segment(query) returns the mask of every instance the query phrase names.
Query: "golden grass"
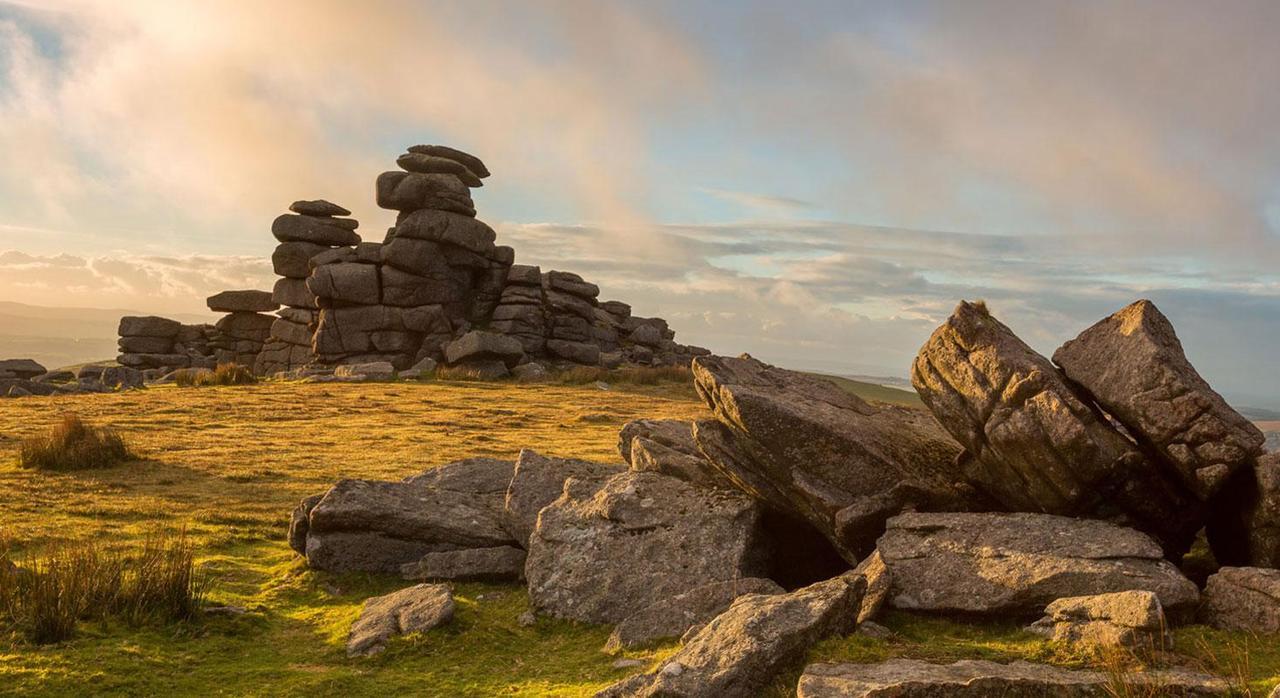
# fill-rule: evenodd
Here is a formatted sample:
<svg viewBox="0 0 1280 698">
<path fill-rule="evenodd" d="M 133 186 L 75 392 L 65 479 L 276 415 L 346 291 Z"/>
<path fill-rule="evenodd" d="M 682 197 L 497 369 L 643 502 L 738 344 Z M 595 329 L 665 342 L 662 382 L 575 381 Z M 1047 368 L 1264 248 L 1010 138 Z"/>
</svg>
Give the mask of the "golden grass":
<svg viewBox="0 0 1280 698">
<path fill-rule="evenodd" d="M 21 441 L 19 463 L 23 468 L 47 471 L 74 471 L 112 467 L 137 458 L 121 435 L 112 429 L 90 425 L 77 415 L 68 413 L 62 416 L 60 421 L 43 432 L 30 435 Z"/>
<path fill-rule="evenodd" d="M 246 385 L 256 383 L 257 379 L 249 368 L 236 364 L 220 364 L 214 369 L 181 369 L 175 372 L 174 379 L 176 384 L 180 387 L 198 387 L 213 386 Z"/>
</svg>

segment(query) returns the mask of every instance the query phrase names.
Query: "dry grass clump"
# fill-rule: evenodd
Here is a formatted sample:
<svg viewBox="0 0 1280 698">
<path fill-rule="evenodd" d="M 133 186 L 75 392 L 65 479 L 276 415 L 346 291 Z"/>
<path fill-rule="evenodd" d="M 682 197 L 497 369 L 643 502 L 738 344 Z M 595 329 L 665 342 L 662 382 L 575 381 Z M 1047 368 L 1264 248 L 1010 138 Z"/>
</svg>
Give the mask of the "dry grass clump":
<svg viewBox="0 0 1280 698">
<path fill-rule="evenodd" d="M 663 383 L 693 383 L 691 368 L 685 364 L 681 366 L 647 367 L 635 367 L 610 370 L 598 367 L 576 367 L 553 375 L 552 380 L 560 384 L 579 385 L 601 382 L 613 384 L 652 385 Z"/>
<path fill-rule="evenodd" d="M 484 381 L 489 379 L 484 374 L 483 369 L 477 367 L 464 365 L 452 366 L 439 365 L 435 371 L 435 379 L 443 381 Z"/>
<path fill-rule="evenodd" d="M 13 564 L 6 549 L 0 552 L 0 627 L 6 626 L 35 644 L 51 644 L 72 639 L 78 622 L 119 617 L 133 627 L 149 622 L 186 621 L 194 616 L 206 595 L 210 579 L 195 567 L 195 547 L 184 534 L 151 536 L 134 555 L 108 551 L 97 542 L 87 541 L 57 546 L 40 558 L 29 558 L 20 568 Z"/>
<path fill-rule="evenodd" d="M 23 468 L 53 471 L 71 471 L 111 467 L 136 458 L 120 434 L 111 429 L 92 426 L 86 423 L 78 415 L 68 414 L 45 434 L 27 438 L 21 442 L 20 463 Z"/>
<path fill-rule="evenodd" d="M 214 370 L 204 369 L 181 369 L 174 374 L 175 383 L 181 387 L 193 387 L 216 386 L 243 385 L 256 383 L 257 379 L 249 368 L 238 364 L 220 364 Z"/>
</svg>

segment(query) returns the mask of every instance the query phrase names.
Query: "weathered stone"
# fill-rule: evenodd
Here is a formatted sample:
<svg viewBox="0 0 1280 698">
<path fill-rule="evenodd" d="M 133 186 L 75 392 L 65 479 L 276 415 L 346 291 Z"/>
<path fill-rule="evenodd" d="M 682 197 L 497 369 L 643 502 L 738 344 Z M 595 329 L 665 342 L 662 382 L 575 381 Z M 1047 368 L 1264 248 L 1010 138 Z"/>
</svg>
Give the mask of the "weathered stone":
<svg viewBox="0 0 1280 698">
<path fill-rule="evenodd" d="M 175 342 L 172 338 L 155 337 L 121 336 L 118 340 L 118 347 L 121 354 L 173 354 Z"/>
<path fill-rule="evenodd" d="M 1204 603 L 1201 609 L 1201 620 L 1209 625 L 1222 629 L 1254 633 L 1280 634 L 1280 570 L 1244 567 L 1223 567 L 1215 574 L 1209 577 L 1204 593 Z"/>
<path fill-rule="evenodd" d="M 312 567 L 329 571 L 361 571 L 398 573 L 402 565 L 419 560 L 428 552 L 509 545 L 512 538 L 501 528 L 500 515 L 491 501 L 466 493 L 414 484 L 357 480 L 343 480 L 333 487 L 311 511 L 306 546 L 308 562 Z"/>
<path fill-rule="evenodd" d="M 693 436 L 693 423 L 683 420 L 643 420 L 631 421 L 620 430 L 618 448 L 623 460 L 630 463 L 632 470 L 655 472 L 704 486 L 732 488 L 732 482 L 699 451 Z"/>
<path fill-rule="evenodd" d="M 721 423 L 698 423 L 694 436 L 700 450 L 740 488 L 774 508 L 801 517 L 827 536 L 852 566 L 870 553 L 888 518 L 907 508 L 951 510 L 969 508 L 982 500 L 957 482 L 961 479 L 954 467 L 955 445 L 926 413 L 910 408 L 870 404 L 819 378 L 766 365 L 751 358 L 699 357 L 692 362 L 696 388 Z"/>
<path fill-rule="evenodd" d="M 307 282 L 308 289 L 319 299 L 322 306 L 327 302 L 351 305 L 375 305 L 381 302 L 381 281 L 378 267 L 375 265 L 357 264 L 328 264 L 320 266 L 313 271 Z"/>
<path fill-rule="evenodd" d="M 580 342 L 565 341 L 557 339 L 548 339 L 545 344 L 547 351 L 553 355 L 582 365 L 595 366 L 599 364 L 600 349 L 597 345 Z"/>
<path fill-rule="evenodd" d="M 554 312 L 562 314 L 575 315 L 587 321 L 588 325 L 594 318 L 594 312 L 595 308 L 589 301 L 577 296 L 552 289 L 544 291 L 546 305 Z"/>
<path fill-rule="evenodd" d="M 509 367 L 515 366 L 525 351 L 519 342 L 507 336 L 483 331 L 471 331 L 444 347 L 445 360 L 452 365 L 466 360 L 489 359 L 501 360 Z"/>
<path fill-rule="evenodd" d="M 279 276 L 297 279 L 305 279 L 310 273 L 310 260 L 314 257 L 329 250 L 329 246 L 306 242 L 285 242 L 277 246 L 272 256 L 273 271 Z"/>
<path fill-rule="evenodd" d="M 892 579 L 890 603 L 894 608 L 934 612 L 1032 616 L 1057 599 L 1133 590 L 1154 592 L 1166 610 L 1184 614 L 1198 602 L 1198 589 L 1175 567 L 1164 559 L 1159 545 L 1142 533 L 1102 521 L 1074 519 L 1046 514 L 938 513 L 908 513 L 891 519 L 877 546 Z"/>
<path fill-rule="evenodd" d="M 858 612 L 857 621 L 859 625 L 866 623 L 877 616 L 887 601 L 892 590 L 892 578 L 880 552 L 877 550 L 855 568 L 854 572 L 866 579 L 866 589 Z"/>
<path fill-rule="evenodd" d="M 775 676 L 800 664 L 811 647 L 826 637 L 845 634 L 853 629 L 858 605 L 866 584 L 860 577 L 850 574 L 826 581 L 786 594 L 767 595 L 753 594 L 740 597 L 725 611 L 687 640 L 682 649 L 665 661 L 658 670 L 622 681 L 597 694 L 599 698 L 700 697 L 747 698 L 759 695 Z"/>
<path fill-rule="evenodd" d="M 141 371 L 124 366 L 103 367 L 99 375 L 98 382 L 105 387 L 113 389 L 129 389 L 142 387 L 144 383 L 144 378 Z"/>
<path fill-rule="evenodd" d="M 284 306 L 306 309 L 318 309 L 318 301 L 315 295 L 310 291 L 304 278 L 282 278 L 277 280 L 274 286 L 272 296 L 274 302 Z"/>
<path fill-rule="evenodd" d="M 429 357 L 422 359 L 406 370 L 399 373 L 400 378 L 405 379 L 419 379 L 428 377 L 434 374 L 438 365 L 438 361 Z"/>
<path fill-rule="evenodd" d="M 1237 473 L 1212 502 L 1207 533 L 1216 561 L 1226 566 L 1280 568 L 1280 453 L 1268 453 L 1258 459 L 1253 466 Z"/>
<path fill-rule="evenodd" d="M 488 225 L 472 217 L 443 210 L 417 210 L 404 216 L 395 227 L 395 238 L 407 238 L 435 242 L 448 243 L 481 255 L 493 254 L 496 234 Z"/>
<path fill-rule="evenodd" d="M 312 341 L 313 334 L 308 325 L 295 323 L 283 318 L 278 318 L 271 324 L 270 336 L 274 339 L 278 339 L 293 345 L 309 347 Z"/>
<path fill-rule="evenodd" d="M 349 216 L 351 211 L 338 205 L 326 200 L 321 199 L 319 200 L 307 200 L 295 201 L 289 206 L 289 210 L 295 213 L 310 216 Z"/>
<path fill-rule="evenodd" d="M 641 325 L 631 332 L 628 338 L 630 342 L 650 347 L 654 347 L 661 343 L 662 338 L 659 330 L 655 327 L 651 325 Z"/>
<path fill-rule="evenodd" d="M 409 153 L 415 153 L 451 159 L 463 165 L 470 171 L 480 178 L 486 178 L 491 174 L 480 159 L 466 152 L 446 146 L 438 145 L 415 145 L 407 149 Z"/>
<path fill-rule="evenodd" d="M 215 312 L 273 312 L 279 308 L 279 304 L 272 300 L 272 294 L 266 291 L 252 290 L 240 290 L 238 291 L 225 291 L 208 298 L 207 303 L 209 309 Z"/>
<path fill-rule="evenodd" d="M 1203 507 L 1172 473 L 1165 474 L 1151 462 L 1093 406 L 1080 399 L 1048 360 L 1036 353 L 989 313 L 984 304 L 963 302 L 921 349 L 912 368 L 912 382 L 925 404 L 968 452 L 961 465 L 968 479 L 1009 509 L 1125 521 L 1156 537 L 1172 557 L 1186 551 L 1204 521 Z"/>
<path fill-rule="evenodd" d="M 542 275 L 540 267 L 529 265 L 517 265 L 513 264 L 508 271 L 507 283 L 513 285 L 533 287 L 540 287 Z"/>
<path fill-rule="evenodd" d="M 582 483 L 595 483 L 598 487 L 613 476 L 625 470 L 624 466 L 544 456 L 528 449 L 523 449 L 519 454 L 505 499 L 503 521 L 505 529 L 521 546 L 526 547 L 534 530 L 539 512 L 545 507 L 560 498 L 564 490 L 566 480 L 572 478 Z"/>
<path fill-rule="evenodd" d="M 1004 664 L 983 660 L 961 660 L 947 666 L 913 659 L 893 659 L 879 664 L 812 664 L 805 668 L 797 687 L 797 698 L 944 698 L 959 697 L 982 698 L 997 696 L 1004 698 L 1102 698 L 1113 695 L 1117 682 L 1138 695 L 1224 696 L 1232 694 L 1228 682 L 1209 675 L 1182 669 L 1159 669 L 1116 675 L 1101 671 L 1074 670 L 1019 661 Z"/>
<path fill-rule="evenodd" d="M 431 468 L 420 474 L 405 479 L 406 483 L 414 484 L 476 496 L 487 500 L 487 506 L 496 511 L 501 511 L 504 505 L 507 490 L 514 475 L 515 461 L 487 458 L 470 458 L 444 464 Z"/>
<path fill-rule="evenodd" d="M 272 234 L 281 242 L 306 242 L 323 245 L 349 246 L 358 244 L 362 238 L 353 230 L 358 226 L 354 220 L 289 214 L 283 214 L 275 219 L 272 226 Z"/>
<path fill-rule="evenodd" d="M 600 303 L 599 308 L 613 316 L 620 321 L 625 320 L 631 316 L 632 307 L 626 303 L 618 301 L 605 301 Z"/>
<path fill-rule="evenodd" d="M 288 542 L 291 548 L 300 555 L 306 556 L 306 545 L 310 522 L 310 515 L 313 508 L 323 499 L 324 494 L 309 496 L 301 501 L 292 513 L 290 522 Z"/>
<path fill-rule="evenodd" d="M 417 580 L 471 582 L 515 582 L 523 579 L 527 552 L 520 548 L 508 546 L 427 553 L 420 561 L 403 565 L 400 573 L 405 579 Z"/>
<path fill-rule="evenodd" d="M 22 379 L 32 379 L 47 373 L 47 369 L 42 365 L 31 359 L 10 359 L 6 360 L 0 360 L 0 377 L 6 377 Z"/>
<path fill-rule="evenodd" d="M 409 172 L 428 174 L 448 174 L 456 176 L 469 187 L 482 187 L 483 183 L 480 178 L 461 163 L 455 160 L 419 153 L 406 153 L 397 158 L 397 165 Z"/>
<path fill-rule="evenodd" d="M 581 276 L 575 273 L 551 270 L 543 276 L 546 287 L 586 299 L 595 299 L 599 294 L 599 289 L 597 285 L 585 282 Z"/>
<path fill-rule="evenodd" d="M 233 312 L 221 318 L 215 326 L 218 332 L 231 338 L 248 340 L 260 343 L 269 338 L 272 326 L 276 319 L 271 316 L 250 312 Z"/>
<path fill-rule="evenodd" d="M 754 576 L 763 571 L 759 510 L 752 501 L 737 493 L 700 489 L 675 479 L 651 473 L 625 472 L 601 484 L 568 482 L 561 497 L 541 511 L 529 543 L 527 569 L 531 605 L 539 611 L 557 617 L 595 623 L 616 623 L 650 605 L 707 584 Z"/>
<path fill-rule="evenodd" d="M 1051 640 L 1093 647 L 1124 647 L 1151 650 L 1163 649 L 1168 641 L 1165 617 L 1158 597 L 1150 591 L 1128 591 L 1060 599 L 1045 607 L 1045 615 L 1027 629 Z"/>
<path fill-rule="evenodd" d="M 1124 425 L 1128 432 L 1155 452 L 1180 475 L 1184 483 L 1203 500 L 1221 488 L 1233 472 L 1249 466 L 1251 459 L 1261 453 L 1265 438 L 1259 429 L 1229 406 L 1196 371 L 1187 359 L 1171 322 L 1149 301 L 1141 300 L 1099 322 L 1062 347 L 1052 357 L 1072 382 L 1081 387 L 1110 415 Z"/>
<path fill-rule="evenodd" d="M 448 174 L 425 174 L 402 172 L 383 172 L 376 180 L 377 205 L 382 208 L 406 212 L 427 209 L 446 211 L 467 216 L 475 216 L 475 208 L 467 187 L 458 177 Z"/>
<path fill-rule="evenodd" d="M 500 303 L 509 308 L 526 308 L 534 305 L 541 315 L 542 293 L 540 287 L 509 285 L 504 288 L 500 297 Z M 494 319 L 502 319 L 495 314 Z"/>
<path fill-rule="evenodd" d="M 353 625 L 346 646 L 348 656 L 369 656 L 382 651 L 391 637 L 427 631 L 451 622 L 455 611 L 455 605 L 449 585 L 440 584 L 420 584 L 388 595 L 372 598 L 366 601 L 360 616 Z"/>
<path fill-rule="evenodd" d="M 175 338 L 182 329 L 182 324 L 176 321 L 160 317 L 152 316 L 139 317 L 135 316 L 126 316 L 121 318 L 118 330 L 118 336 L 137 336 Z"/>
<path fill-rule="evenodd" d="M 613 653 L 670 638 L 679 638 L 691 630 L 700 628 L 727 609 L 737 597 L 747 594 L 781 594 L 784 590 L 768 578 L 743 578 L 707 584 L 659 601 L 630 615 L 616 626 L 604 648 L 606 652 Z"/>
</svg>

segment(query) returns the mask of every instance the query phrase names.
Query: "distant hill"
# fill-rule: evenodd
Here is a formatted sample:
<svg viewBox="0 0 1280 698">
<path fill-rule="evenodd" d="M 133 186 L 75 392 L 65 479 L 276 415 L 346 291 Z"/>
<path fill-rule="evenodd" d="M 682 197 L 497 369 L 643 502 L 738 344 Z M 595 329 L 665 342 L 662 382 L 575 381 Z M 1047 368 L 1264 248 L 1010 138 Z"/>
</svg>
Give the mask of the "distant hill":
<svg viewBox="0 0 1280 698">
<path fill-rule="evenodd" d="M 865 400 L 923 409 L 923 403 L 915 392 L 908 389 L 902 389 L 845 377 L 818 373 L 812 373 L 811 375 L 830 381 L 850 393 Z"/>
<path fill-rule="evenodd" d="M 116 345 L 117 330 L 120 317 L 128 315 L 145 315 L 150 313 L 126 309 L 76 308 L 46 307 L 0 300 L 0 358 L 31 358 L 50 368 L 55 368 L 114 358 L 117 352 Z M 209 322 L 213 315 L 178 314 L 168 316 L 186 323 Z"/>
</svg>

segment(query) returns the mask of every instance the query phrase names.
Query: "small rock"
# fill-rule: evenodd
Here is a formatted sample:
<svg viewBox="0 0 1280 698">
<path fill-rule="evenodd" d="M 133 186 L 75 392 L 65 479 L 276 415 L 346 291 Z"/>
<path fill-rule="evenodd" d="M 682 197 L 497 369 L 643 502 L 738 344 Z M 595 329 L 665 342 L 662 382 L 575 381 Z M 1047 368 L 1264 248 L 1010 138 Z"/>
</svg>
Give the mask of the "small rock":
<svg viewBox="0 0 1280 698">
<path fill-rule="evenodd" d="M 544 381 L 550 378 L 550 373 L 543 364 L 536 362 L 530 362 L 516 366 L 511 371 L 512 376 L 517 380 L 521 382 L 539 382 Z"/>
<path fill-rule="evenodd" d="M 857 633 L 874 639 L 887 641 L 896 637 L 896 633 L 888 628 L 873 621 L 862 621 L 857 628 Z"/>
<path fill-rule="evenodd" d="M 360 616 L 353 625 L 347 643 L 347 656 L 369 656 L 385 649 L 385 644 L 391 637 L 430 630 L 453 621 L 455 605 L 451 591 L 447 585 L 433 584 L 422 584 L 383 596 L 372 598 L 366 601 Z"/>
<path fill-rule="evenodd" d="M 646 662 L 635 659 L 624 659 L 617 659 L 611 666 L 615 669 L 626 669 L 644 666 Z"/>
<path fill-rule="evenodd" d="M 1221 629 L 1258 633 L 1280 633 L 1280 570 L 1272 569 L 1224 567 L 1209 578 L 1204 591 L 1204 603 L 1201 609 L 1201 619 L 1208 624 Z"/>
<path fill-rule="evenodd" d="M 427 357 L 418 362 L 408 369 L 399 373 L 399 377 L 403 379 L 420 379 L 429 377 L 435 373 L 438 364 L 434 359 Z"/>
<path fill-rule="evenodd" d="M 596 381 L 593 385 L 598 389 L 602 391 L 608 391 L 612 389 L 609 383 L 602 381 Z"/>
<path fill-rule="evenodd" d="M 1046 606 L 1045 616 L 1027 629 L 1051 640 L 1096 647 L 1123 647 L 1153 649 L 1163 649 L 1169 639 L 1163 610 L 1156 595 L 1148 591 L 1129 591 L 1060 599 Z"/>
<path fill-rule="evenodd" d="M 530 627 L 536 624 L 537 619 L 535 614 L 531 609 L 519 615 L 516 622 L 522 627 Z"/>
</svg>

